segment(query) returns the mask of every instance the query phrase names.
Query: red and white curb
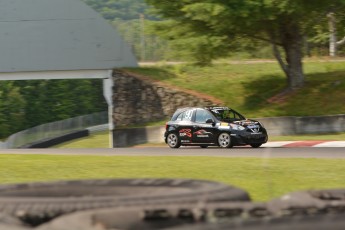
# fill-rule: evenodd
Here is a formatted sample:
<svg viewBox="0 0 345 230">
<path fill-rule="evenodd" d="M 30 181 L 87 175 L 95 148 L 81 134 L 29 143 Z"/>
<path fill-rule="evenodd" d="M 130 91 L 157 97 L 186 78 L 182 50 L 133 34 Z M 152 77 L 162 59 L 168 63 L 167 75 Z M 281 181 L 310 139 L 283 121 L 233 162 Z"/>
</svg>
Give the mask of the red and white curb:
<svg viewBox="0 0 345 230">
<path fill-rule="evenodd" d="M 275 141 L 273 142 L 268 142 L 262 145 L 262 147 L 272 147 L 270 148 L 279 147 L 345 147 L 345 141 Z"/>
</svg>

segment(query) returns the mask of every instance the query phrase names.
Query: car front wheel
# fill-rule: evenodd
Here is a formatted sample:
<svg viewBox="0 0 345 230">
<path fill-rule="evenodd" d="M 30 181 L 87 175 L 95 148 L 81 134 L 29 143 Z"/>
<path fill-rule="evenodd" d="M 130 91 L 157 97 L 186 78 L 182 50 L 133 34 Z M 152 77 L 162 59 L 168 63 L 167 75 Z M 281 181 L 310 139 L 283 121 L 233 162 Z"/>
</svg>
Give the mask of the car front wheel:
<svg viewBox="0 0 345 230">
<path fill-rule="evenodd" d="M 178 135 L 175 133 L 170 133 L 167 137 L 167 143 L 170 148 L 179 148 L 181 146 L 181 142 Z"/>
<path fill-rule="evenodd" d="M 222 133 L 218 136 L 218 145 L 223 148 L 228 148 L 232 147 L 231 138 L 231 137 L 229 133 L 224 133 L 226 132 Z"/>
</svg>

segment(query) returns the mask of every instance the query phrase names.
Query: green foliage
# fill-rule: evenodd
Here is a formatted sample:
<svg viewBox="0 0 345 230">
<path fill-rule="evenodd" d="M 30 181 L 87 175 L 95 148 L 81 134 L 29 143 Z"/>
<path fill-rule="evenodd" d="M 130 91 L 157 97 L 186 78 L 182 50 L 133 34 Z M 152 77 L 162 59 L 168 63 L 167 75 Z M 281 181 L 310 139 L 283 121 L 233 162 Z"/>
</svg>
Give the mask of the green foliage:
<svg viewBox="0 0 345 230">
<path fill-rule="evenodd" d="M 118 30 L 124 39 L 132 48 L 138 59 L 142 61 L 173 60 L 185 60 L 198 62 L 202 64 L 221 57 L 272 58 L 272 48 L 268 43 L 253 41 L 253 37 L 268 40 L 267 32 L 277 30 L 281 25 L 276 21 L 285 15 L 287 20 L 295 19 L 299 20 L 305 41 L 305 55 L 328 55 L 328 24 L 326 14 L 332 10 L 337 11 L 336 15 L 339 39 L 345 35 L 344 26 L 345 22 L 342 4 L 342 0 L 328 2 L 324 1 L 293 1 L 289 0 L 279 1 L 275 0 L 255 1 L 244 1 L 234 0 L 225 2 L 221 1 L 172 1 L 146 0 L 156 8 L 149 9 L 144 0 L 82 0 L 108 19 Z M 165 28 L 166 22 L 158 21 L 157 17 L 151 16 L 152 11 L 171 19 L 179 18 L 182 23 L 171 23 Z M 190 20 L 196 25 L 193 30 L 198 29 L 201 35 L 191 31 L 190 25 L 185 21 Z M 144 15 L 144 30 L 140 24 L 140 15 Z M 344 46 L 339 48 L 339 54 L 344 54 Z M 218 33 L 226 30 L 226 38 Z M 238 26 L 248 31 L 238 30 Z M 221 40 L 222 44 L 213 42 Z M 163 24 L 157 27 L 157 22 Z M 156 28 L 155 32 L 150 28 Z"/>
<path fill-rule="evenodd" d="M 102 84 L 102 80 L 33 80 L 29 81 L 0 81 L 0 138 L 4 138 L 15 132 L 41 124 L 64 119 L 81 115 L 89 114 L 94 112 L 105 111 L 107 108 L 106 103 L 103 97 Z"/>
<path fill-rule="evenodd" d="M 189 0 L 176 1 L 146 0 L 146 2 L 154 7 L 156 14 L 168 20 L 168 23 L 162 21 L 162 25 L 156 27 L 158 33 L 166 39 L 175 40 L 186 41 L 184 47 L 193 50 L 195 57 L 200 57 L 202 63 L 206 55 L 210 59 L 227 54 L 236 47 L 241 47 L 243 38 L 256 39 L 284 46 L 287 46 L 286 42 L 299 42 L 297 41 L 292 41 L 292 37 L 287 36 L 284 39 L 285 33 L 298 34 L 304 35 L 311 39 L 321 39 L 316 37 L 325 37 L 316 30 L 320 24 L 323 28 L 327 28 L 327 23 L 326 15 L 331 10 L 340 14 L 345 9 L 345 3 L 343 0 L 325 1 L 320 0 L 316 1 L 300 0 L 266 0 L 262 1 L 246 0 L 231 0 L 227 1 L 219 0 L 203 0 L 199 1 Z M 207 36 L 211 38 L 215 36 L 224 38 L 221 43 L 212 44 L 211 52 L 207 49 L 203 49 L 205 42 L 195 43 L 190 43 L 192 37 L 196 40 L 201 37 Z M 343 26 L 345 24 L 340 22 L 339 26 Z M 196 48 L 198 44 L 202 47 Z M 184 34 L 183 31 L 189 31 Z"/>
<path fill-rule="evenodd" d="M 148 20 L 138 20 L 140 19 L 128 20 L 116 19 L 110 23 L 119 31 L 123 38 L 132 49 L 138 59 L 142 61 L 156 61 L 161 60 L 166 58 L 167 52 L 167 46 L 169 46 L 165 40 L 161 39 L 152 32 L 151 25 L 155 22 Z"/>
<path fill-rule="evenodd" d="M 309 27 L 308 30 L 308 42 L 311 49 L 312 54 L 317 55 L 328 55 L 329 51 L 329 24 L 327 15 L 321 15 L 323 16 L 318 18 L 318 23 Z M 345 26 L 345 11 L 337 11 L 334 15 L 336 22 L 336 35 L 338 40 L 341 40 L 345 35 L 344 24 Z M 338 55 L 345 55 L 345 46 L 337 46 Z"/>
<path fill-rule="evenodd" d="M 139 18 L 139 14 L 144 14 L 148 7 L 147 6 L 144 1 L 145 0 L 83 0 L 85 3 L 89 5 L 94 9 L 102 14 L 102 16 L 108 20 L 112 21 L 116 19 L 129 20 L 137 19 Z"/>
<path fill-rule="evenodd" d="M 150 15 L 150 10 L 143 0 L 138 1 L 130 0 L 83 0 L 110 21 L 113 26 L 119 31 L 123 38 L 130 46 L 138 59 L 142 61 L 179 60 L 184 60 L 196 62 L 200 64 L 208 64 L 210 60 L 228 56 L 255 57 L 259 57 L 263 58 L 272 57 L 271 52 L 271 48 L 261 42 L 258 44 L 242 37 L 238 37 L 229 42 L 225 41 L 226 37 L 215 35 L 214 36 L 206 35 L 197 36 L 187 28 L 171 25 L 174 29 L 170 31 L 172 35 L 164 35 L 164 24 L 169 22 L 160 22 L 157 18 Z M 216 7 L 215 9 L 210 9 L 214 15 L 221 14 L 221 9 Z M 144 20 L 140 20 L 140 15 L 144 15 Z M 177 36 L 181 39 L 171 39 Z"/>
<path fill-rule="evenodd" d="M 25 119 L 25 113 L 24 111 L 26 103 L 23 97 L 19 92 L 19 88 L 15 86 L 13 82 L 0 82 L 0 138 L 6 137 L 8 135 L 12 132 L 14 127 L 16 127 L 16 129 L 20 129 L 24 127 Z"/>
</svg>

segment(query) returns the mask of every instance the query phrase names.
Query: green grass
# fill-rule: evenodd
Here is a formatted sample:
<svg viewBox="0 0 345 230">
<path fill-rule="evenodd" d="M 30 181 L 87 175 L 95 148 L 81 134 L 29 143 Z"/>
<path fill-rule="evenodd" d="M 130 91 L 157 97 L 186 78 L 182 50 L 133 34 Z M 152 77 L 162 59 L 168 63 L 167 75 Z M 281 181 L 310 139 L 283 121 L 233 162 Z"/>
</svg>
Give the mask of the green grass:
<svg viewBox="0 0 345 230">
<path fill-rule="evenodd" d="M 345 187 L 345 160 L 335 159 L 269 159 L 247 158 L 201 157 L 178 157 L 168 156 L 164 157 L 116 156 L 88 156 L 34 155 L 0 155 L 0 184 L 11 183 L 76 179 L 104 178 L 188 178 L 212 180 L 234 185 L 248 191 L 253 199 L 257 201 L 263 201 L 292 191 L 310 189 L 333 188 Z"/>
<path fill-rule="evenodd" d="M 93 134 L 87 137 L 75 139 L 52 147 L 53 148 L 106 148 L 110 147 L 109 144 L 109 132 L 107 131 L 103 131 L 105 132 L 101 132 Z"/>
<path fill-rule="evenodd" d="M 212 66 L 206 67 L 198 67 L 184 64 L 167 66 L 135 68 L 129 70 L 169 84 L 211 95 L 223 101 L 225 105 L 232 107 L 248 117 L 291 116 L 325 115 L 328 114 L 345 114 L 345 62 L 327 62 L 309 61 L 304 64 L 306 78 L 305 87 L 294 94 L 283 103 L 268 103 L 267 100 L 280 92 L 286 87 L 286 78 L 277 63 L 234 64 L 217 63 Z"/>
</svg>

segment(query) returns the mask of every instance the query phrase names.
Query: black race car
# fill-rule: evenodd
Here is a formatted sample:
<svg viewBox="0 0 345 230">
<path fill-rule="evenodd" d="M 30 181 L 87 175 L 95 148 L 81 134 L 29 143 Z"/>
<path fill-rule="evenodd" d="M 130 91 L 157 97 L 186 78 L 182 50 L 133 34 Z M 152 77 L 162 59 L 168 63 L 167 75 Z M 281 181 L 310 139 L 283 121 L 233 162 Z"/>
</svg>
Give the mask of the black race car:
<svg viewBox="0 0 345 230">
<path fill-rule="evenodd" d="M 253 120 L 246 119 L 244 116 L 232 109 L 227 107 L 207 107 L 205 108 L 189 107 L 179 109 L 175 112 L 170 121 L 166 123 L 165 142 L 172 148 L 178 148 L 182 145 L 198 145 L 203 148 L 205 148 L 211 145 L 219 146 L 223 148 L 229 148 L 234 146 L 249 145 L 256 149 L 268 140 L 267 131 L 260 122 Z"/>
</svg>

